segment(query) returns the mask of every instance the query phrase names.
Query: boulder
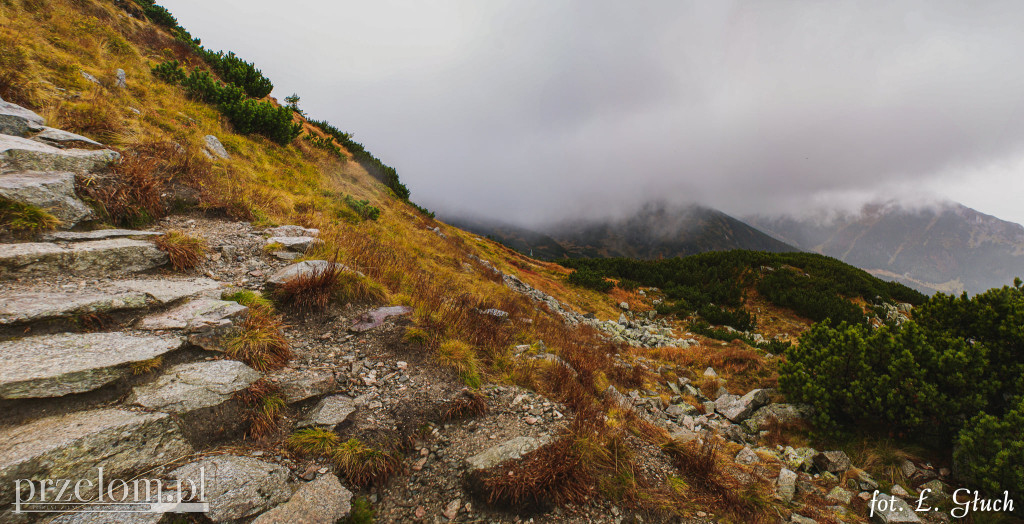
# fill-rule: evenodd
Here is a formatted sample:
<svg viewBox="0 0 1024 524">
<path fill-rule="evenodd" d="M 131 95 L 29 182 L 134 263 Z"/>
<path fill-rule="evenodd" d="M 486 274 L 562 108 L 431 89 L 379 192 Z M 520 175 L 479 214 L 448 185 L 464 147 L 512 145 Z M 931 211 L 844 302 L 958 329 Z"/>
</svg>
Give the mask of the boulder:
<svg viewBox="0 0 1024 524">
<path fill-rule="evenodd" d="M 268 229 L 264 232 L 273 237 L 301 237 L 305 236 L 312 237 L 318 237 L 320 232 L 319 229 L 311 228 L 307 228 L 295 225 L 285 225 Z"/>
<path fill-rule="evenodd" d="M 358 407 L 361 403 L 361 399 L 352 399 L 346 396 L 340 395 L 323 398 L 297 425 L 299 427 L 318 426 L 329 427 L 333 427 L 345 421 Z"/>
<path fill-rule="evenodd" d="M 217 455 L 208 457 L 181 467 L 171 472 L 169 476 L 174 479 L 183 481 L 190 480 L 198 484 L 202 475 L 206 480 L 206 497 L 209 502 L 209 511 L 206 516 L 217 523 L 234 521 L 262 513 L 277 505 L 286 501 L 291 497 L 291 490 L 287 483 L 289 472 L 285 467 L 248 457 L 228 455 Z"/>
<path fill-rule="evenodd" d="M 735 457 L 734 461 L 739 464 L 746 465 L 750 465 L 761 461 L 760 457 L 752 450 L 748 447 L 744 447 Z"/>
<path fill-rule="evenodd" d="M 807 471 L 813 467 L 813 457 L 819 453 L 814 448 L 793 448 L 788 446 L 784 449 L 782 458 L 789 468 L 796 470 Z"/>
<path fill-rule="evenodd" d="M 122 69 L 118 68 L 116 71 L 116 81 L 115 86 L 118 88 L 123 89 L 127 87 L 127 83 L 126 72 Z"/>
<path fill-rule="evenodd" d="M 780 497 L 785 501 L 790 503 L 793 499 L 795 494 L 797 475 L 796 473 L 786 468 L 782 468 L 776 482 L 777 490 Z"/>
<path fill-rule="evenodd" d="M 898 524 L 921 523 L 921 519 L 910 505 L 906 502 L 899 498 L 892 497 L 884 493 L 880 493 L 878 499 L 884 498 L 887 504 L 884 511 L 882 511 L 878 502 L 875 502 L 876 506 L 872 520 L 877 524 Z"/>
<path fill-rule="evenodd" d="M 851 467 L 851 461 L 844 451 L 826 451 L 816 454 L 813 458 L 813 464 L 821 471 L 836 474 L 842 474 Z"/>
<path fill-rule="evenodd" d="M 405 315 L 412 313 L 412 308 L 405 306 L 379 307 L 360 316 L 356 323 L 348 329 L 355 332 L 363 332 L 379 326 L 389 317 Z"/>
<path fill-rule="evenodd" d="M 235 323 L 241 320 L 248 313 L 248 308 L 235 302 L 208 298 L 197 298 L 170 310 L 149 316 L 139 321 L 138 328 L 142 330 L 185 330 L 188 334 L 189 342 L 206 350 L 219 351 L 223 349 L 221 344 L 222 338 L 233 332 Z"/>
<path fill-rule="evenodd" d="M 302 485 L 289 501 L 265 513 L 254 520 L 251 524 L 275 524 L 284 523 L 307 524 L 334 524 L 349 514 L 351 509 L 351 501 L 353 494 L 341 485 L 336 476 L 331 474 L 320 475 L 316 480 Z"/>
<path fill-rule="evenodd" d="M 101 149 L 105 147 L 102 144 L 96 141 L 80 135 L 66 131 L 49 127 L 45 127 L 41 132 L 32 137 L 33 140 L 63 149 Z"/>
<path fill-rule="evenodd" d="M 75 243 L 65 246 L 52 243 L 23 243 L 0 245 L 0 278 L 9 278 L 25 275 L 42 275 L 58 273 L 72 273 L 79 277 L 87 277 L 94 276 L 105 277 L 122 272 L 140 272 L 166 264 L 168 260 L 168 255 L 149 242 L 120 238 Z"/>
<path fill-rule="evenodd" d="M 271 237 L 266 240 L 265 245 L 278 244 L 289 250 L 297 252 L 304 252 L 314 245 L 318 244 L 320 240 L 314 237 L 308 236 L 284 236 L 282 237 Z"/>
<path fill-rule="evenodd" d="M 15 104 L 0 100 L 0 134 L 23 137 L 30 132 L 39 130 L 43 128 L 45 123 L 43 118 L 31 110 Z"/>
<path fill-rule="evenodd" d="M 120 159 L 120 154 L 110 150 L 96 150 L 62 149 L 36 141 L 7 135 L 0 135 L 0 174 L 35 171 L 47 171 L 69 172 L 77 174 L 85 174 L 105 169 L 112 163 Z"/>
<path fill-rule="evenodd" d="M 101 409 L 43 418 L 24 425 L 0 429 L 0 505 L 13 501 L 14 479 L 68 478 L 73 479 L 95 478 L 96 468 L 103 467 L 106 479 L 123 478 L 193 453 L 193 449 L 185 440 L 178 426 L 169 415 L 162 413 L 140 413 L 119 409 Z"/>
<path fill-rule="evenodd" d="M 754 411 L 768 403 L 769 399 L 768 391 L 763 389 L 754 389 L 741 397 L 734 395 L 724 395 L 718 398 L 715 402 L 715 410 L 733 422 L 740 422 L 744 420 L 754 413 Z"/>
<path fill-rule="evenodd" d="M 549 437 L 536 438 L 524 436 L 520 436 L 498 444 L 466 459 L 465 464 L 467 470 L 471 473 L 488 469 L 509 460 L 519 459 L 524 455 L 541 447 L 549 441 Z"/>
<path fill-rule="evenodd" d="M 132 363 L 150 360 L 181 347 L 183 342 L 179 337 L 163 336 L 146 336 L 115 332 L 111 333 L 67 333 L 27 337 L 0 343 L 0 398 L 48 398 L 94 390 L 130 374 Z"/>
<path fill-rule="evenodd" d="M 83 220 L 94 218 L 93 210 L 79 199 L 75 191 L 75 174 L 66 172 L 26 172 L 0 175 L 0 197 L 16 202 L 32 205 L 45 210 L 61 221 L 61 227 L 71 227 Z"/>
<path fill-rule="evenodd" d="M 836 485 L 827 495 L 825 499 L 841 503 L 845 505 L 849 505 L 854 494 Z"/>
<path fill-rule="evenodd" d="M 222 144 L 216 136 L 212 135 L 206 135 L 204 138 L 205 148 L 209 153 L 221 159 L 229 159 L 230 156 Z"/>
<path fill-rule="evenodd" d="M 152 383 L 134 388 L 127 402 L 153 410 L 158 410 L 171 413 L 185 413 L 222 404 L 231 398 L 235 393 L 244 389 L 259 379 L 263 375 L 240 362 L 229 360 L 216 360 L 191 363 L 174 366 Z"/>
<path fill-rule="evenodd" d="M 302 276 L 313 275 L 321 273 L 333 267 L 331 262 L 324 260 L 307 260 L 301 262 L 289 265 L 270 276 L 266 282 L 270 285 L 281 285 L 290 280 Z M 334 262 L 333 266 L 343 270 L 347 270 L 346 266 Z"/>
<path fill-rule="evenodd" d="M 291 368 L 287 368 L 273 374 L 267 378 L 279 388 L 280 394 L 287 404 L 291 404 L 329 393 L 335 389 L 336 383 L 334 373 L 328 370 L 299 370 Z"/>
<path fill-rule="evenodd" d="M 756 410 L 748 419 L 743 422 L 747 429 L 755 433 L 761 430 L 770 420 L 774 419 L 781 423 L 790 423 L 806 419 L 813 415 L 813 407 L 801 404 L 770 404 Z"/>
</svg>

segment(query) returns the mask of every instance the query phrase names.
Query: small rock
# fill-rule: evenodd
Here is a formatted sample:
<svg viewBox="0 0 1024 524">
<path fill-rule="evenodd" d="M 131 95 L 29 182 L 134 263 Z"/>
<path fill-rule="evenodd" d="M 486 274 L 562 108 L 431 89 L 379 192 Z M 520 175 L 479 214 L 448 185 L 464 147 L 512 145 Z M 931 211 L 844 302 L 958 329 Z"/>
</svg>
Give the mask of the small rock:
<svg viewBox="0 0 1024 524">
<path fill-rule="evenodd" d="M 744 447 L 735 457 L 734 461 L 739 464 L 748 465 L 760 462 L 760 457 L 752 450 L 748 447 Z"/>
<path fill-rule="evenodd" d="M 222 144 L 216 136 L 212 135 L 207 135 L 204 137 L 205 145 L 205 149 L 210 153 L 222 159 L 229 159 L 230 156 Z"/>
<path fill-rule="evenodd" d="M 322 399 L 304 419 L 298 423 L 298 427 L 316 426 L 333 427 L 345 421 L 356 409 L 361 401 L 354 400 L 342 395 L 336 395 Z"/>
<path fill-rule="evenodd" d="M 851 502 L 853 494 L 849 491 L 837 486 L 830 491 L 826 497 L 829 500 L 840 502 L 847 505 Z"/>
<path fill-rule="evenodd" d="M 709 367 L 704 371 L 703 376 L 705 377 L 712 378 L 716 378 L 719 376 L 718 375 L 712 367 Z"/>
<path fill-rule="evenodd" d="M 461 505 L 461 499 L 457 498 L 452 501 L 448 504 L 443 512 L 443 515 L 450 520 L 454 520 L 458 513 L 459 508 Z"/>
<path fill-rule="evenodd" d="M 776 483 L 778 492 L 780 496 L 784 501 L 788 502 L 792 501 L 795 494 L 795 486 L 797 478 L 797 474 L 791 470 L 784 468 L 782 468 Z"/>
<path fill-rule="evenodd" d="M 127 87 L 126 76 L 126 72 L 120 68 L 116 70 L 116 84 L 115 84 L 117 88 L 123 89 Z"/>
<path fill-rule="evenodd" d="M 814 456 L 812 460 L 815 466 L 821 471 L 836 474 L 841 474 L 850 468 L 851 462 L 848 456 L 843 451 L 825 451 Z"/>
</svg>

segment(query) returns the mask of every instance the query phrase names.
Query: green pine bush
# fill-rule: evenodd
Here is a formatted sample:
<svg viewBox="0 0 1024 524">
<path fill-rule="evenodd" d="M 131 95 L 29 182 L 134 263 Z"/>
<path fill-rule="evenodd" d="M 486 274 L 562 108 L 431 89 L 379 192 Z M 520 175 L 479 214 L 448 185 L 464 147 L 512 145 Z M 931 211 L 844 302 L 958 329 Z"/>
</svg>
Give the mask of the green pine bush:
<svg viewBox="0 0 1024 524">
<path fill-rule="evenodd" d="M 1024 426 L 1024 399 L 1018 401 L 1016 407 L 1000 417 L 983 413 L 972 419 L 959 434 L 955 447 L 954 458 L 958 475 L 971 486 L 995 496 L 1007 490 L 1016 501 L 1024 498 Z"/>
</svg>

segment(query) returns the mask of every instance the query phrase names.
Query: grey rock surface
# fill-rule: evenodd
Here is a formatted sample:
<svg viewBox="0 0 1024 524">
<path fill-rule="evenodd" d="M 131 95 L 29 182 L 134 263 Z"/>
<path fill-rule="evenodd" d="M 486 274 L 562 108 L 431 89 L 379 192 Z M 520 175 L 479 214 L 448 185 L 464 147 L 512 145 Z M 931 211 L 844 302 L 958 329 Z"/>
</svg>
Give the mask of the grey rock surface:
<svg viewBox="0 0 1024 524">
<path fill-rule="evenodd" d="M 813 464 L 822 472 L 829 472 L 835 474 L 840 474 L 851 468 L 851 461 L 844 451 L 824 451 L 813 456 Z"/>
<path fill-rule="evenodd" d="M 205 475 L 210 510 L 206 517 L 217 523 L 228 522 L 262 513 L 289 499 L 292 493 L 287 483 L 289 472 L 285 467 L 251 458 L 231 455 L 218 455 L 208 457 L 181 467 L 169 473 L 171 478 L 181 480 L 190 480 L 199 483 L 201 475 Z"/>
<path fill-rule="evenodd" d="M 789 502 L 793 500 L 795 494 L 797 475 L 795 472 L 786 468 L 781 468 L 776 484 L 779 495 L 784 501 Z"/>
<path fill-rule="evenodd" d="M 351 501 L 353 494 L 341 485 L 336 476 L 332 474 L 325 474 L 310 482 L 302 485 L 289 501 L 278 506 L 254 520 L 252 524 L 276 524 L 283 523 L 306 524 L 334 524 L 349 514 L 351 510 Z"/>
<path fill-rule="evenodd" d="M 183 330 L 189 333 L 189 342 L 202 348 L 213 351 L 223 350 L 221 340 L 234 331 L 235 324 L 244 318 L 248 311 L 247 307 L 234 302 L 210 298 L 198 298 L 169 310 L 151 315 L 141 320 L 136 327 L 142 330 Z"/>
<path fill-rule="evenodd" d="M 336 386 L 336 380 L 333 372 L 326 370 L 299 370 L 291 368 L 286 368 L 270 375 L 270 380 L 278 386 L 281 395 L 287 404 L 291 404 L 332 392 Z"/>
<path fill-rule="evenodd" d="M 161 231 L 147 231 L 123 229 L 98 229 L 98 230 L 79 232 L 75 231 L 66 231 L 43 234 L 42 240 L 53 241 L 74 242 L 120 238 L 142 239 L 162 235 Z"/>
<path fill-rule="evenodd" d="M 94 148 L 99 149 L 104 147 L 101 143 L 83 136 L 66 131 L 49 127 L 45 127 L 42 131 L 32 137 L 33 140 L 63 149 L 72 149 L 77 148 L 92 149 Z"/>
<path fill-rule="evenodd" d="M 320 232 L 319 229 L 313 228 L 307 228 L 295 225 L 282 225 L 264 231 L 272 237 L 300 237 L 305 236 L 314 237 L 318 237 Z"/>
<path fill-rule="evenodd" d="M 102 170 L 121 158 L 119 154 L 110 150 L 97 150 L 61 149 L 40 142 L 14 136 L 0 135 L 0 174 L 31 171 L 57 171 L 83 174 Z"/>
<path fill-rule="evenodd" d="M 0 134 L 23 137 L 31 131 L 36 131 L 43 128 L 45 124 L 44 119 L 33 111 L 18 105 L 8 102 L 0 100 Z"/>
<path fill-rule="evenodd" d="M 718 398 L 715 402 L 715 410 L 733 422 L 740 422 L 744 420 L 754 413 L 754 411 L 763 406 L 769 402 L 769 396 L 767 391 L 763 389 L 754 389 L 741 397 L 734 395 L 724 395 Z"/>
<path fill-rule="evenodd" d="M 185 298 L 217 292 L 224 284 L 208 278 L 192 278 L 190 279 L 129 279 L 112 282 L 114 288 L 129 291 L 135 291 L 145 293 L 161 303 L 171 303 Z"/>
<path fill-rule="evenodd" d="M 285 267 L 275 273 L 268 278 L 267 283 L 271 285 L 281 285 L 290 280 L 297 277 L 317 274 L 327 270 L 332 267 L 332 263 L 325 260 L 306 260 Z M 343 270 L 348 270 L 345 266 L 336 263 L 333 265 Z"/>
<path fill-rule="evenodd" d="M 899 498 L 895 498 L 881 492 L 878 497 L 879 499 L 884 498 L 886 501 L 885 511 L 882 511 L 880 506 L 876 508 L 872 521 L 878 524 L 899 524 L 920 523 L 922 520 L 908 503 Z"/>
<path fill-rule="evenodd" d="M 810 405 L 794 404 L 770 404 L 756 410 L 748 419 L 743 422 L 744 426 L 753 433 L 758 431 L 773 418 L 779 422 L 784 423 L 790 423 L 808 419 L 813 413 L 813 409 Z"/>
<path fill-rule="evenodd" d="M 283 236 L 279 237 L 271 237 L 266 240 L 266 245 L 279 244 L 285 248 L 292 251 L 301 252 L 305 251 L 314 245 L 320 242 L 320 240 L 314 237 L 308 236 Z"/>
<path fill-rule="evenodd" d="M 182 339 L 169 336 L 147 336 L 122 333 L 63 333 L 22 338 L 0 343 L 0 398 L 47 398 L 94 390 L 128 375 L 132 363 L 152 359 L 181 347 Z"/>
<path fill-rule="evenodd" d="M 299 427 L 318 426 L 333 427 L 345 421 L 358 407 L 361 403 L 361 399 L 352 399 L 346 396 L 340 395 L 334 395 L 323 399 L 296 425 Z"/>
<path fill-rule="evenodd" d="M 24 275 L 42 275 L 63 272 L 73 273 L 77 276 L 100 276 L 104 277 L 121 272 L 139 272 L 166 264 L 168 260 L 167 254 L 157 248 L 150 242 L 121 238 L 74 243 L 64 246 L 52 243 L 24 243 L 0 245 L 0 278 L 8 278 Z"/>
<path fill-rule="evenodd" d="M 95 478 L 97 467 L 103 467 L 106 478 L 111 479 L 138 473 L 157 465 L 170 462 L 193 452 L 174 420 L 164 413 L 140 413 L 119 409 L 101 409 L 45 418 L 22 425 L 0 429 L 0 504 L 13 501 L 14 479 L 68 478 L 72 479 Z"/>
<path fill-rule="evenodd" d="M 119 68 L 116 71 L 116 84 L 115 84 L 117 88 L 123 89 L 127 87 L 127 82 L 126 73 L 123 69 Z"/>
<path fill-rule="evenodd" d="M 215 360 L 177 365 L 171 368 L 152 383 L 134 388 L 127 402 L 149 409 L 172 413 L 184 413 L 222 404 L 231 398 L 233 394 L 247 387 L 259 379 L 263 375 L 240 362 L 229 360 Z"/>
<path fill-rule="evenodd" d="M 93 218 L 95 213 L 75 193 L 75 174 L 65 172 L 25 172 L 0 175 L 0 197 L 17 202 L 33 205 L 48 212 L 61 221 L 61 227 L 71 227 L 83 220 Z"/>
<path fill-rule="evenodd" d="M 205 149 L 210 153 L 221 159 L 229 159 L 230 157 L 227 151 L 217 137 L 213 135 L 207 135 L 204 137 Z"/>
<path fill-rule="evenodd" d="M 508 460 L 518 459 L 524 455 L 539 448 L 547 443 L 549 438 L 539 438 L 520 436 L 506 441 L 485 450 L 466 459 L 466 468 L 470 472 L 488 469 Z"/>
<path fill-rule="evenodd" d="M 23 323 L 58 318 L 69 318 L 75 315 L 95 313 L 105 313 L 122 310 L 144 308 L 150 304 L 150 296 L 139 292 L 128 292 L 112 294 L 95 292 L 35 292 L 3 294 L 0 298 L 0 325 Z"/>
</svg>

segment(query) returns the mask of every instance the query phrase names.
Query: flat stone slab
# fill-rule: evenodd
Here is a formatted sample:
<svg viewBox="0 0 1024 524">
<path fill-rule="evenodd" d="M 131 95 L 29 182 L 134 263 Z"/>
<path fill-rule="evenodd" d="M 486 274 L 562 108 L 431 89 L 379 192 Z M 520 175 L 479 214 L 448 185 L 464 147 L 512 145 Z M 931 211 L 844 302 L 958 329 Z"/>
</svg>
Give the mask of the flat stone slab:
<svg viewBox="0 0 1024 524">
<path fill-rule="evenodd" d="M 66 318 L 81 314 L 102 313 L 147 307 L 150 303 L 148 294 L 137 292 L 129 292 L 114 294 L 77 291 L 79 292 L 42 292 L 12 293 L 0 297 L 0 325 L 6 325 L 39 321 L 57 318 Z"/>
<path fill-rule="evenodd" d="M 162 413 L 141 413 L 120 409 L 101 409 L 45 418 L 23 425 L 0 429 L 0 505 L 13 502 L 14 479 L 30 479 L 59 478 L 80 479 L 95 478 L 96 468 L 103 467 L 105 479 L 123 478 L 193 453 L 193 449 L 185 440 L 178 426 L 169 415 Z"/>
<path fill-rule="evenodd" d="M 320 240 L 314 237 L 308 236 L 283 236 L 279 237 L 271 237 L 266 240 L 266 245 L 279 244 L 290 251 L 303 252 L 320 242 Z"/>
<path fill-rule="evenodd" d="M 49 127 L 45 127 L 41 132 L 31 138 L 37 141 L 63 149 L 70 148 L 82 148 L 91 149 L 104 147 L 101 143 L 80 135 L 66 131 Z"/>
<path fill-rule="evenodd" d="M 83 220 L 95 217 L 94 213 L 77 195 L 74 188 L 75 174 L 66 172 L 26 172 L 0 175 L 0 197 L 13 201 L 38 207 L 45 210 L 61 221 L 61 227 L 71 227 Z"/>
<path fill-rule="evenodd" d="M 307 399 L 328 394 L 336 388 L 336 380 L 333 372 L 326 370 L 299 370 L 291 368 L 286 368 L 269 375 L 269 380 L 278 387 L 281 397 L 289 404 L 300 402 Z"/>
<path fill-rule="evenodd" d="M 312 237 L 318 237 L 320 232 L 319 229 L 313 228 L 307 228 L 295 225 L 285 225 L 264 230 L 268 234 L 272 237 L 301 237 L 305 236 Z"/>
<path fill-rule="evenodd" d="M 168 260 L 167 254 L 160 250 L 151 242 L 120 238 L 75 243 L 64 246 L 52 243 L 21 243 L 0 245 L 0 277 L 9 278 L 21 275 L 42 275 L 59 272 L 69 272 L 79 276 L 105 276 L 125 272 L 139 272 L 166 264 Z"/>
<path fill-rule="evenodd" d="M 412 308 L 405 306 L 391 306 L 378 308 L 363 314 L 349 330 L 356 332 L 363 332 L 379 326 L 388 318 L 395 316 L 399 316 L 408 314 L 412 312 Z"/>
<path fill-rule="evenodd" d="M 32 131 L 36 131 L 44 128 L 45 120 L 38 114 L 24 107 L 8 102 L 0 100 L 0 134 L 10 135 L 22 137 Z"/>
<path fill-rule="evenodd" d="M 489 469 L 503 462 L 520 458 L 524 455 L 541 447 L 549 441 L 549 437 L 539 438 L 521 436 L 501 443 L 466 459 L 465 464 L 469 472 Z"/>
<path fill-rule="evenodd" d="M 191 279 L 126 279 L 113 282 L 112 286 L 117 289 L 140 292 L 145 293 L 161 303 L 168 304 L 182 299 L 219 291 L 225 284 L 208 278 L 193 278 Z"/>
<path fill-rule="evenodd" d="M 184 413 L 222 404 L 231 398 L 234 393 L 244 389 L 262 377 L 260 373 L 240 362 L 229 360 L 219 360 L 190 363 L 174 366 L 152 383 L 134 388 L 127 402 L 149 409 L 172 413 Z"/>
<path fill-rule="evenodd" d="M 886 505 L 885 511 L 880 511 L 878 502 L 875 503 L 876 507 L 872 522 L 879 524 L 895 524 L 922 523 L 921 519 L 910 505 L 906 502 L 899 498 L 895 498 L 883 493 L 879 493 L 878 499 L 885 499 Z"/>
<path fill-rule="evenodd" d="M 310 482 L 303 484 L 288 502 L 278 506 L 254 520 L 251 524 L 271 524 L 290 523 L 313 524 L 334 524 L 349 514 L 351 510 L 351 501 L 353 494 L 341 485 L 336 476 L 332 474 L 325 474 Z"/>
<path fill-rule="evenodd" d="M 36 141 L 8 135 L 0 135 L 0 174 L 31 171 L 57 171 L 84 174 L 102 170 L 120 159 L 120 154 L 110 150 L 96 150 L 62 149 Z"/>
<path fill-rule="evenodd" d="M 182 338 L 167 336 L 147 336 L 122 333 L 62 333 L 62 334 L 28 337 L 0 343 L 0 398 L 48 398 L 94 390 L 128 375 L 132 363 L 152 359 L 182 347 Z"/>
<path fill-rule="evenodd" d="M 310 412 L 306 417 L 297 424 L 298 427 L 318 426 L 333 427 L 345 421 L 358 407 L 361 403 L 361 399 L 352 399 L 346 396 L 340 395 L 323 398 Z"/>
<path fill-rule="evenodd" d="M 249 309 L 235 302 L 209 298 L 197 298 L 167 311 L 151 315 L 141 320 L 137 325 L 138 329 L 150 331 L 155 330 L 185 330 L 192 333 L 198 333 L 230 327 L 236 321 L 244 316 Z"/>
<path fill-rule="evenodd" d="M 164 233 L 157 231 L 148 231 L 121 229 L 102 229 L 98 230 L 83 232 L 73 232 L 69 231 L 50 233 L 42 236 L 43 240 L 52 241 L 77 242 L 83 241 L 117 238 L 126 238 L 141 239 L 149 237 L 159 236 Z"/>
<path fill-rule="evenodd" d="M 202 476 L 206 481 L 206 493 L 210 511 L 205 515 L 215 522 L 225 522 L 252 516 L 262 513 L 287 500 L 293 495 L 287 483 L 289 472 L 285 467 L 248 457 L 228 455 L 216 455 L 183 466 L 171 472 L 169 477 L 183 481 L 191 480 L 198 485 Z"/>
</svg>

